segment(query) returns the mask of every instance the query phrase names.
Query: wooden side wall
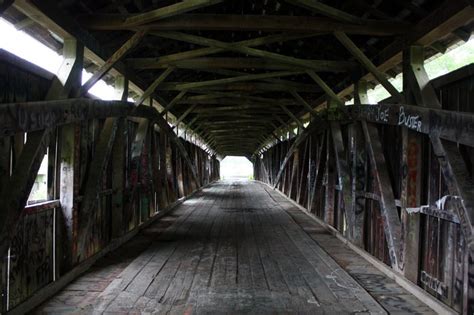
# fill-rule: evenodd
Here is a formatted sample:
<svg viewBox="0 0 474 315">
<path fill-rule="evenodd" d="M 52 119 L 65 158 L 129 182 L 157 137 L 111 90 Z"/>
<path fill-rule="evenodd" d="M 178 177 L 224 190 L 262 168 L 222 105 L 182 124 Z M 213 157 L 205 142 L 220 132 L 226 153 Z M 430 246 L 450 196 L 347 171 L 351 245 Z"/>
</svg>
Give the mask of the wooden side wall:
<svg viewBox="0 0 474 315">
<path fill-rule="evenodd" d="M 301 205 L 310 213 L 341 233 L 352 242 L 389 266 L 391 262 L 386 232 L 388 228 L 382 212 L 386 202 L 378 186 L 378 181 L 381 177 L 383 190 L 393 191 L 394 204 L 401 229 L 400 258 L 396 271 L 459 313 L 470 314 L 474 311 L 474 285 L 472 269 L 473 263 L 458 214 L 456 200 L 460 196 L 453 196 L 448 187 L 446 178 L 429 137 L 432 133 L 424 134 L 412 129 L 388 124 L 390 112 L 375 108 L 373 122 L 343 120 L 335 126 L 314 131 L 296 147 L 289 161 L 282 171 L 281 179 L 276 182 L 284 158 L 295 139 L 287 140 L 272 147 L 254 161 L 254 179 L 270 184 Z M 444 110 L 474 113 L 474 71 L 471 65 L 432 81 Z M 468 191 L 474 191 L 474 147 L 460 143 L 442 141 L 445 145 L 454 144 L 455 152 L 468 179 Z M 380 140 L 380 151 L 373 136 L 369 146 L 363 124 L 376 131 Z M 373 150 L 378 161 L 375 166 L 368 150 Z M 338 143 L 343 145 L 344 151 L 338 154 L 335 150 Z M 328 125 L 334 124 L 334 119 L 328 117 Z M 384 182 L 382 174 L 385 170 L 388 176 Z M 445 126 L 457 124 L 449 120 Z M 339 139 L 338 133 L 342 134 L 342 144 Z M 390 99 L 381 103 L 390 103 Z"/>
<path fill-rule="evenodd" d="M 190 170 L 176 145 L 165 132 L 156 129 L 152 124 L 147 128 L 142 150 L 138 158 L 133 157 L 133 144 L 139 123 L 137 118 L 121 117 L 119 121 L 111 154 L 99 183 L 99 188 L 91 213 L 90 228 L 84 229 L 88 219 L 80 216 L 88 179 L 94 172 L 92 162 L 97 155 L 99 138 L 106 119 L 90 119 L 71 124 L 54 127 L 47 152 L 47 197 L 43 200 L 30 201 L 22 213 L 10 244 L 9 253 L 0 263 L 1 278 L 0 287 L 1 296 L 0 313 L 11 310 L 47 285 L 59 279 L 78 265 L 102 250 L 114 240 L 136 229 L 162 211 L 166 210 L 179 199 L 189 195 L 198 188 L 219 179 L 219 161 L 197 146 L 180 139 L 197 170 L 199 183 L 194 181 Z M 7 53 L 0 51 L 0 103 L 26 102 L 44 100 L 47 91 L 51 84 L 51 75 Z M 15 168 L 15 162 L 29 133 L 19 133 L 12 136 L 0 136 L 0 190 L 4 188 Z M 72 157 L 73 165 L 69 166 L 73 180 L 66 183 L 73 186 L 73 205 L 70 219 L 65 217 L 60 200 L 62 189 L 65 181 L 61 177 L 65 156 Z M 85 232 L 85 247 L 81 250 L 79 241 Z"/>
</svg>

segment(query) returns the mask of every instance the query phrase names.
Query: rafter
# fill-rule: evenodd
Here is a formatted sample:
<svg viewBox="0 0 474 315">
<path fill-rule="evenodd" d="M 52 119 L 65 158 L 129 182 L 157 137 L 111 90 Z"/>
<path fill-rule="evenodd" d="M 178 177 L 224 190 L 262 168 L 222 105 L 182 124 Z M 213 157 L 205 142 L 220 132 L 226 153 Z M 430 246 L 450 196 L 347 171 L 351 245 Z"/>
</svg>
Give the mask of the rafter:
<svg viewBox="0 0 474 315">
<path fill-rule="evenodd" d="M 313 115 L 316 115 L 317 113 L 313 107 L 295 91 L 291 91 L 291 93 L 296 100 L 307 110 Z"/>
<path fill-rule="evenodd" d="M 244 54 L 256 57 L 259 57 L 283 63 L 289 64 L 306 69 L 318 71 L 321 69 L 321 65 L 326 66 L 326 61 L 316 61 L 301 59 L 293 57 L 253 48 L 242 45 L 237 45 L 203 37 L 179 32 L 153 32 L 153 34 L 162 37 L 191 43 L 201 45 L 221 48 L 226 50 L 235 51 Z M 336 66 L 332 62 L 331 66 Z"/>
<path fill-rule="evenodd" d="M 99 68 L 86 83 L 82 86 L 78 96 L 83 96 L 120 60 L 134 48 L 137 46 L 146 34 L 146 30 L 141 30 L 137 32 L 125 43 Z"/>
<path fill-rule="evenodd" d="M 157 9 L 144 13 L 131 16 L 125 19 L 123 25 L 126 27 L 134 27 L 150 23 L 159 20 L 182 14 L 188 12 L 205 7 L 216 4 L 220 3 L 224 0 L 185 0 L 175 4 L 161 8 Z"/>
<path fill-rule="evenodd" d="M 358 17 L 343 11 L 327 5 L 319 1 L 311 0 L 284 0 L 287 2 L 304 8 L 319 14 L 321 14 L 339 21 L 342 21 L 355 24 L 364 24 L 364 20 Z"/>
<path fill-rule="evenodd" d="M 308 69 L 307 73 L 330 98 L 335 102 L 340 105 L 341 105 L 345 104 L 343 102 L 336 94 L 325 82 L 320 76 L 313 71 Z"/>
<path fill-rule="evenodd" d="M 184 90 L 179 93 L 178 94 L 172 101 L 170 101 L 161 113 L 161 115 L 164 115 L 169 111 L 184 97 L 187 92 L 188 91 Z"/>
<path fill-rule="evenodd" d="M 279 72 L 272 72 L 268 73 L 247 75 L 229 78 L 197 82 L 187 83 L 182 83 L 177 85 L 177 90 L 189 90 L 199 88 L 219 85 L 237 82 L 249 81 L 260 80 L 268 78 L 292 76 L 304 73 L 301 71 L 281 71 Z"/>
<path fill-rule="evenodd" d="M 275 32 L 291 32 L 324 34 L 331 33 L 335 30 L 339 30 L 347 32 L 351 34 L 364 35 L 388 36 L 404 34 L 410 30 L 410 25 L 404 22 L 384 21 L 372 20 L 362 24 L 357 24 L 344 22 L 340 22 L 332 18 L 320 17 L 298 16 L 244 15 L 210 14 L 186 14 L 145 25 L 144 27 L 154 31 L 193 31 L 197 29 L 203 31 L 207 30 L 218 31 L 252 31 Z M 136 26 L 130 26 L 122 23 L 129 15 L 86 15 L 79 19 L 80 23 L 86 28 L 96 30 L 125 30 L 136 29 Z"/>
<path fill-rule="evenodd" d="M 283 105 L 279 104 L 280 108 L 294 121 L 297 123 L 300 128 L 304 129 L 304 126 L 300 119 L 298 118 L 289 110 Z"/>
<path fill-rule="evenodd" d="M 258 82 L 233 82 L 235 83 L 221 84 L 214 86 L 196 87 L 189 90 L 189 92 L 204 93 L 212 93 L 217 91 L 221 92 L 226 91 L 253 92 L 277 92 L 286 91 L 289 87 L 283 84 L 270 83 Z M 181 91 L 182 89 L 180 85 L 194 82 L 165 82 L 159 86 L 156 90 L 162 90 Z M 290 88 L 299 92 L 312 93 L 317 93 L 321 90 L 313 85 L 307 84 L 299 84 Z"/>
<path fill-rule="evenodd" d="M 142 64 L 148 64 L 152 65 L 163 64 L 170 64 L 178 61 L 206 56 L 219 53 L 226 51 L 226 49 L 215 47 L 209 47 L 207 48 L 200 48 L 188 51 L 181 52 L 163 56 L 156 58 L 140 58 L 139 61 Z M 296 34 L 282 33 L 280 34 L 272 35 L 236 42 L 232 44 L 252 47 L 257 46 L 266 45 L 274 43 L 306 38 L 316 36 L 313 34 L 304 34 L 298 33 Z"/>
<path fill-rule="evenodd" d="M 135 105 L 139 105 L 143 103 L 146 99 L 150 97 L 161 83 L 173 72 L 174 68 L 169 67 L 171 68 L 168 68 L 152 83 L 138 99 L 135 103 Z"/>
<path fill-rule="evenodd" d="M 288 64 L 276 62 L 262 58 L 240 58 L 218 57 L 205 57 L 199 58 L 167 62 L 160 61 L 160 58 L 156 59 L 152 58 L 136 58 L 127 60 L 128 65 L 135 69 L 161 69 L 173 66 L 177 68 L 198 70 L 217 69 L 253 69 L 276 70 L 295 70 L 294 66 Z M 352 70 L 356 65 L 356 63 L 349 61 L 317 60 L 309 60 L 314 64 L 319 66 L 319 71 L 336 72 L 340 72 Z"/>
<path fill-rule="evenodd" d="M 403 98 L 396 88 L 391 84 L 383 73 L 377 69 L 377 68 L 373 63 L 355 44 L 344 32 L 336 31 L 334 34 L 335 36 L 358 61 L 367 69 L 390 94 L 394 97 L 397 102 L 403 101 Z"/>
</svg>

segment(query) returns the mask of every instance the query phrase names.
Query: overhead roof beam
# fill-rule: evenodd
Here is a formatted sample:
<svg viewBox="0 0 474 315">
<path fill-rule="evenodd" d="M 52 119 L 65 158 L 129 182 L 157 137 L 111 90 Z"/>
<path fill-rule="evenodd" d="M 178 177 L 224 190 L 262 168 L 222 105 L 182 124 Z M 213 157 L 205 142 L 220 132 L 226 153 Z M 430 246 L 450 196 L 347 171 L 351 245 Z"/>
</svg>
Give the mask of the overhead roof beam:
<svg viewBox="0 0 474 315">
<path fill-rule="evenodd" d="M 285 91 L 289 88 L 283 84 L 268 83 L 258 82 L 236 82 L 232 83 L 226 84 L 221 84 L 217 86 L 209 86 L 194 88 L 190 89 L 189 92 L 204 93 L 208 92 L 211 93 L 217 91 L 230 91 L 253 92 L 271 92 L 273 91 L 278 92 Z M 314 93 L 320 92 L 320 89 L 319 89 L 313 85 L 307 84 L 298 84 L 300 85 L 290 88 L 299 92 Z M 158 87 L 157 90 L 166 90 L 179 91 L 183 88 L 177 86 L 186 82 L 165 82 Z"/>
<path fill-rule="evenodd" d="M 283 86 L 287 87 L 282 89 L 284 90 L 291 89 L 291 88 L 300 86 L 304 84 L 288 80 L 286 80 L 279 78 L 266 78 L 268 79 L 263 79 L 262 82 L 269 83 L 278 84 L 282 86 Z M 202 71 L 227 76 L 237 76 L 246 75 L 249 73 L 245 72 L 232 70 L 222 69 L 204 69 L 200 71 Z M 300 69 L 299 67 L 292 66 L 292 70 L 296 71 Z M 338 72 L 343 71 L 334 69 L 331 71 L 336 72 Z M 356 65 L 354 62 L 353 64 L 354 68 Z M 301 70 L 305 70 L 302 67 Z M 325 70 L 323 71 L 327 71 L 329 70 Z"/>
<path fill-rule="evenodd" d="M 173 100 L 169 102 L 162 112 L 160 114 L 163 116 L 165 114 L 179 102 L 184 97 L 187 92 L 188 91 L 184 90 L 179 93 L 178 94 Z"/>
<path fill-rule="evenodd" d="M 221 48 L 226 50 L 238 52 L 247 55 L 264 58 L 292 65 L 306 69 L 312 69 L 310 70 L 320 71 L 321 67 L 337 69 L 339 66 L 332 63 L 330 65 L 325 61 L 315 61 L 302 59 L 257 49 L 242 45 L 237 45 L 232 43 L 228 43 L 216 40 L 194 35 L 178 32 L 153 32 L 152 34 L 162 37 L 191 43 L 194 44 L 208 46 Z"/>
<path fill-rule="evenodd" d="M 126 42 L 101 66 L 99 68 L 85 84 L 80 88 L 79 96 L 85 96 L 89 90 L 119 61 L 134 48 L 138 45 L 146 34 L 146 30 L 142 30 L 137 32 Z"/>
<path fill-rule="evenodd" d="M 198 88 L 213 86 L 230 83 L 238 82 L 259 80 L 267 78 L 279 77 L 290 76 L 296 75 L 304 73 L 303 71 L 282 71 L 278 72 L 274 72 L 259 74 L 254 74 L 222 79 L 213 80 L 197 82 L 185 83 L 178 84 L 177 87 L 180 90 L 187 90 L 191 89 Z"/>
<path fill-rule="evenodd" d="M 295 66 L 284 63 L 281 63 L 261 58 L 239 58 L 217 57 L 204 57 L 177 61 L 167 62 L 160 61 L 160 58 L 136 58 L 127 60 L 128 65 L 135 69 L 161 69 L 170 66 L 174 66 L 178 68 L 195 70 L 212 69 L 253 69 L 276 70 L 295 70 Z M 315 64 L 319 64 L 320 68 L 319 71 L 340 72 L 351 70 L 357 65 L 353 62 L 349 61 L 319 60 L 310 60 Z"/>
<path fill-rule="evenodd" d="M 358 17 L 335 8 L 327 5 L 319 1 L 311 0 L 284 0 L 287 2 L 304 8 L 316 13 L 321 14 L 334 19 L 340 21 L 357 24 L 364 24 L 364 20 Z"/>
<path fill-rule="evenodd" d="M 151 30 L 158 31 L 193 31 L 197 29 L 204 31 L 208 30 L 213 31 L 251 31 L 274 32 L 291 32 L 324 34 L 331 33 L 335 30 L 339 30 L 358 35 L 391 36 L 407 33 L 411 27 L 408 23 L 402 22 L 371 20 L 360 24 L 341 22 L 333 18 L 301 16 L 241 15 L 215 14 L 187 14 L 152 23 L 142 26 Z M 131 16 L 125 15 L 85 15 L 79 18 L 79 22 L 86 28 L 96 30 L 136 30 L 137 26 L 129 26 L 123 22 L 126 18 Z"/>
<path fill-rule="evenodd" d="M 282 103 L 286 105 L 296 105 L 295 101 L 291 99 L 276 99 L 249 95 L 248 93 L 243 93 L 221 92 L 211 92 L 209 93 L 200 95 L 190 96 L 181 102 L 191 101 L 210 100 L 222 98 L 241 100 L 243 99 L 246 100 L 253 101 L 261 103 L 268 103 L 275 104 L 275 102 Z"/>
<path fill-rule="evenodd" d="M 303 129 L 305 128 L 303 124 L 298 117 L 297 117 L 283 105 L 280 104 L 281 109 L 283 109 L 283 110 L 291 119 L 297 123 L 299 127 Z"/>
<path fill-rule="evenodd" d="M 123 25 L 127 27 L 134 27 L 146 24 L 188 12 L 205 7 L 216 4 L 220 3 L 224 0 L 185 0 L 175 4 L 157 9 L 144 13 L 131 16 L 125 19 Z"/>
<path fill-rule="evenodd" d="M 156 58 L 140 58 L 140 63 L 149 64 L 170 64 L 182 60 L 206 56 L 219 53 L 226 51 L 226 49 L 215 47 L 209 47 L 205 48 L 200 48 L 188 51 L 181 52 L 163 56 Z M 270 35 L 256 38 L 233 43 L 233 45 L 237 45 L 248 46 L 252 47 L 293 40 L 306 38 L 311 37 L 316 35 L 314 34 L 298 34 L 280 33 L 282 34 Z"/>
<path fill-rule="evenodd" d="M 174 68 L 167 68 L 144 92 L 135 103 L 136 107 L 137 106 L 143 103 L 143 101 L 150 97 L 161 83 L 173 72 Z"/>
<path fill-rule="evenodd" d="M 390 83 L 384 73 L 378 70 L 376 66 L 372 62 L 356 45 L 344 32 L 336 31 L 334 34 L 335 36 L 344 47 L 362 64 L 377 80 L 390 94 L 393 97 L 399 102 L 403 102 L 403 98 L 399 91 Z"/>
<path fill-rule="evenodd" d="M 291 91 L 291 93 L 296 100 L 311 113 L 311 114 L 316 115 L 317 113 L 312 106 L 295 91 Z"/>
<path fill-rule="evenodd" d="M 175 123 L 175 126 L 172 128 L 174 128 L 180 124 L 195 108 L 198 105 L 196 104 L 190 107 L 179 117 Z"/>
<path fill-rule="evenodd" d="M 308 69 L 307 73 L 323 90 L 331 99 L 339 105 L 344 105 L 344 103 L 336 94 L 325 82 L 322 78 L 313 71 Z"/>
<path fill-rule="evenodd" d="M 222 108 L 221 110 L 226 110 L 232 106 L 224 106 L 227 105 L 235 105 L 246 106 L 243 108 L 253 108 L 257 107 L 270 109 L 275 108 L 275 105 L 280 104 L 291 106 L 299 105 L 299 103 L 289 100 L 279 101 L 279 99 L 275 99 L 273 102 L 269 101 L 262 102 L 244 98 L 240 99 L 234 98 L 226 98 L 222 97 L 220 98 L 205 100 L 206 99 L 198 100 L 183 100 L 178 103 L 181 104 L 191 104 L 214 105 L 222 105 L 222 107 L 217 107 L 217 109 Z"/>
</svg>

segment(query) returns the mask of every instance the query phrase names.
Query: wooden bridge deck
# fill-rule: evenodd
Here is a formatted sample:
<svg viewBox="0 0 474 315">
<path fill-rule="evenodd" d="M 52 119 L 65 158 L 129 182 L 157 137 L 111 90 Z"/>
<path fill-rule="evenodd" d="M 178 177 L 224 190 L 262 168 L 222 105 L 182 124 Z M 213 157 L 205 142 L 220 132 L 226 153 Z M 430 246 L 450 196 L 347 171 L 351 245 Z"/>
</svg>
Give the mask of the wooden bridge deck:
<svg viewBox="0 0 474 315">
<path fill-rule="evenodd" d="M 94 267 L 36 310 L 37 313 L 111 313 L 230 314 L 324 314 L 369 313 L 380 314 L 433 313 L 430 309 L 376 269 L 276 192 L 264 185 L 254 181 L 221 181 L 203 190 L 119 249 L 99 261 Z"/>
</svg>

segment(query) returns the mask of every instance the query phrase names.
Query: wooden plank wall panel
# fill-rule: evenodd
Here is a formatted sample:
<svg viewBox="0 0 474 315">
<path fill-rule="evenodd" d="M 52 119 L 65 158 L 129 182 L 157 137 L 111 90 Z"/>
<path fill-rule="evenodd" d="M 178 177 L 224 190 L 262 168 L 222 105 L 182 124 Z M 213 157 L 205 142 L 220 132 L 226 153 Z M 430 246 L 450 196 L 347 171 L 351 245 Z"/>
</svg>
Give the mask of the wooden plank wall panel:
<svg viewBox="0 0 474 315">
<path fill-rule="evenodd" d="M 25 301 L 40 289 L 72 270 L 83 261 L 106 248 L 118 239 L 147 221 L 158 212 L 173 204 L 180 197 L 187 196 L 199 187 L 193 181 L 189 167 L 178 153 L 177 146 L 166 133 L 149 128 L 140 158 L 132 162 L 131 151 L 137 128 L 135 120 L 123 118 L 124 123 L 117 133 L 112 151 L 123 155 L 118 159 L 112 154 L 99 180 L 97 194 L 90 216 L 91 222 L 89 229 L 84 229 L 85 221 L 78 220 L 88 177 L 92 171 L 91 165 L 98 152 L 99 137 L 104 126 L 104 119 L 86 119 L 74 124 L 64 125 L 51 137 L 49 147 L 47 191 L 49 195 L 45 205 L 37 204 L 29 205 L 21 216 L 12 240 L 10 258 L 5 255 L 0 263 L 0 314 Z M 14 58 L 0 50 L 0 103 L 39 101 L 44 99 L 51 83 L 52 75 Z M 73 231 L 71 240 L 66 237 L 65 219 L 58 210 L 54 216 L 54 208 L 59 206 L 58 194 L 59 176 L 54 175 L 60 164 L 58 148 L 62 130 L 73 128 L 74 146 L 64 146 L 63 150 L 70 150 L 75 162 L 71 170 L 74 174 L 74 200 L 72 220 Z M 10 137 L 0 136 L 0 177 L 0 189 L 4 189 L 14 165 L 9 157 L 17 157 L 25 135 L 21 133 Z M 191 158 L 195 155 L 201 183 L 208 183 L 219 179 L 219 162 L 215 156 L 211 156 L 192 143 L 183 142 Z M 87 232 L 84 251 L 79 254 L 78 241 L 83 231 Z M 72 264 L 64 265 L 62 257 L 70 256 Z M 124 175 L 121 183 L 114 183 L 120 173 Z M 180 191 L 177 179 L 179 173 L 182 183 Z M 58 244 L 53 250 L 53 243 Z"/>
<path fill-rule="evenodd" d="M 472 271 L 467 269 L 470 263 L 469 252 L 459 223 L 441 217 L 435 213 L 425 212 L 420 214 L 420 232 L 417 236 L 421 262 L 419 266 L 404 266 L 410 270 L 417 269 L 416 284 L 456 311 L 462 313 L 473 308 L 472 291 Z M 332 138 L 324 131 L 314 133 L 299 145 L 292 158 L 286 165 L 277 188 L 306 208 L 311 213 L 335 228 L 348 237 L 345 216 L 346 208 L 342 202 L 342 192 L 333 170 L 334 153 L 332 149 Z M 417 207 L 429 207 L 445 213 L 457 220 L 455 205 L 447 187 L 437 158 L 432 149 L 428 135 L 407 131 L 412 135 L 419 135 L 422 145 L 403 147 L 402 127 L 374 124 L 377 128 L 381 141 L 388 174 L 397 206 L 398 216 L 401 220 L 402 211 L 406 211 L 401 205 L 403 178 L 409 176 L 410 187 L 408 193 L 415 188 L 421 193 L 421 200 L 414 200 Z M 361 224 L 362 240 L 358 245 L 381 261 L 390 266 L 391 262 L 390 258 L 378 188 L 374 171 L 367 154 L 364 150 L 365 140 L 358 145 L 360 155 L 348 161 L 354 183 L 353 193 L 356 197 L 355 210 L 362 214 Z M 472 65 L 432 81 L 444 110 L 449 110 L 474 113 L 474 87 L 473 66 Z M 254 160 L 256 179 L 274 186 L 274 180 L 289 146 L 291 140 L 277 144 L 266 151 L 260 159 Z M 464 161 L 470 181 L 474 183 L 474 147 L 458 144 L 458 150 Z M 351 134 L 347 126 L 355 123 L 347 123 L 341 129 L 345 149 L 349 147 Z M 306 188 L 309 194 L 308 198 L 298 198 L 293 189 L 300 190 Z M 302 168 L 306 175 L 298 180 L 295 187 L 292 178 L 298 176 Z M 422 168 L 420 173 L 410 173 L 413 168 Z M 412 161 L 411 155 L 416 155 L 421 164 L 416 160 Z M 403 154 L 407 156 L 406 165 L 403 164 Z M 294 165 L 308 163 L 299 168 Z M 268 179 L 265 175 L 265 169 L 270 175 Z M 389 99 L 381 102 L 391 103 Z M 346 152 L 346 159 L 351 156 Z M 421 178 L 412 177 L 420 174 Z"/>
<path fill-rule="evenodd" d="M 10 285 L 9 294 L 9 306 L 12 308 L 25 300 L 31 295 L 44 286 L 53 280 L 53 215 L 54 209 L 45 210 L 26 214 L 22 219 L 18 228 L 12 240 L 10 252 L 11 257 L 10 262 L 9 281 Z"/>
<path fill-rule="evenodd" d="M 28 71 L 21 64 L 21 59 L 10 54 L 0 48 L 0 103 L 34 101 L 38 101 L 44 99 L 52 77 L 47 77 L 47 74 L 38 67 L 34 67 Z M 6 182 L 10 174 L 10 155 L 12 152 L 12 144 L 14 141 L 13 137 L 0 137 L 0 151 L 0 176 L 2 179 L 0 183 Z M 4 256 L 0 262 L 0 293 L 4 293 L 6 289 L 7 266 L 7 260 Z M 16 295 L 15 300 L 20 302 L 28 292 L 21 289 L 15 292 Z M 17 282 L 21 281 L 21 271 L 28 271 L 22 266 L 16 266 L 18 272 L 15 274 Z M 0 313 L 6 306 L 6 295 L 2 294 L 0 301 Z M 32 282 L 30 287 L 32 290 L 37 283 L 35 278 Z M 4 188 L 0 184 L 0 189 Z M 19 225 L 24 226 L 24 222 Z M 39 73 L 30 72 L 35 71 Z"/>
</svg>

